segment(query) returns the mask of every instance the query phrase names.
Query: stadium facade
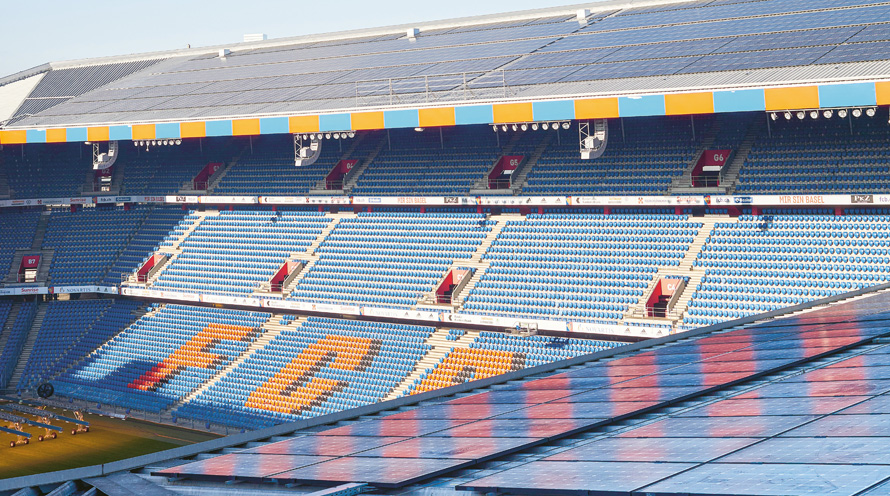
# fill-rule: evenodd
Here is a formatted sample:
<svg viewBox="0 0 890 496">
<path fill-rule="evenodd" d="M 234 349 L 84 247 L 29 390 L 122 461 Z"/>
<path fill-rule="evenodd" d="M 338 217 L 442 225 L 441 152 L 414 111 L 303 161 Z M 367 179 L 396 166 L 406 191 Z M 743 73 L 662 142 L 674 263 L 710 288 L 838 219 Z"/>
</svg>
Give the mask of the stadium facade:
<svg viewBox="0 0 890 496">
<path fill-rule="evenodd" d="M 890 3 L 715 0 L 699 2 L 611 2 L 230 45 L 47 64 L 0 79 L 0 276 L 0 387 L 26 401 L 232 433 L 218 440 L 112 464 L 0 481 L 0 490 L 63 494 L 276 491 L 319 494 L 871 494 L 887 494 L 886 409 L 886 288 L 890 286 L 890 22 Z M 14 421 L 5 432 L 27 441 L 27 428 Z M 37 387 L 49 382 L 56 395 L 38 399 Z"/>
</svg>

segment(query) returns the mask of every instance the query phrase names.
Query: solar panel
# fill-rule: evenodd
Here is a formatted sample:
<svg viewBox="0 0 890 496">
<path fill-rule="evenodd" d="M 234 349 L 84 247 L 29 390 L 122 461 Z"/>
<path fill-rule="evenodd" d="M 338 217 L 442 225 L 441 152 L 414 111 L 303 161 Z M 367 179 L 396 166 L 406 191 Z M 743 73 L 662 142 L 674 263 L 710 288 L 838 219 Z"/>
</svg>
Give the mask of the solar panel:
<svg viewBox="0 0 890 496">
<path fill-rule="evenodd" d="M 545 459 L 547 461 L 587 461 L 652 462 L 675 462 L 702 463 L 723 456 L 760 441 L 756 438 L 607 438 L 566 450 Z"/>
<path fill-rule="evenodd" d="M 571 395 L 578 391 L 556 390 L 533 390 L 531 391 L 494 391 L 472 395 L 449 401 L 449 404 L 496 404 L 500 403 L 527 404 L 531 405 L 540 403 Z"/>
<path fill-rule="evenodd" d="M 419 436 L 461 425 L 468 422 L 468 420 L 452 420 L 432 419 L 410 420 L 393 420 L 385 419 L 369 420 L 316 433 L 320 436 L 345 436 L 408 437 Z"/>
<path fill-rule="evenodd" d="M 739 396 L 739 398 L 763 398 L 776 397 L 780 398 L 818 396 L 857 396 L 879 394 L 890 390 L 890 380 L 877 380 L 875 381 L 838 381 L 830 382 L 826 381 L 810 382 L 783 382 L 769 385 Z"/>
<path fill-rule="evenodd" d="M 852 495 L 866 489 L 890 476 L 890 466 L 810 465 L 806 464 L 765 464 L 755 465 L 722 463 L 704 465 L 645 488 L 645 493 L 654 495 L 679 494 L 747 495 L 782 494 L 793 494 L 801 496 L 812 496 Z"/>
<path fill-rule="evenodd" d="M 428 436 L 441 437 L 471 437 L 476 438 L 503 437 L 548 438 L 564 435 L 579 430 L 586 429 L 603 422 L 606 418 L 548 419 L 517 419 L 496 418 L 478 421 L 453 428 L 436 432 Z"/>
<path fill-rule="evenodd" d="M 276 475 L 269 478 L 283 481 L 336 483 L 353 482 L 365 482 L 381 487 L 399 487 L 474 463 L 472 461 L 457 459 L 374 458 L 366 457 L 344 457 Z"/>
<path fill-rule="evenodd" d="M 409 439 L 405 437 L 376 437 L 354 436 L 314 436 L 310 435 L 286 440 L 244 450 L 239 453 L 268 454 L 294 455 L 335 456 L 344 456 Z"/>
<path fill-rule="evenodd" d="M 158 474 L 170 476 L 220 476 L 224 477 L 263 478 L 274 474 L 333 459 L 329 457 L 300 455 L 254 454 L 235 453 L 220 456 L 158 471 Z"/>
<path fill-rule="evenodd" d="M 820 436 L 843 437 L 855 436 L 860 437 L 885 437 L 890 436 L 890 418 L 880 415 L 852 415 L 834 415 L 826 417 L 783 434 L 783 437 L 811 437 Z"/>
<path fill-rule="evenodd" d="M 497 416 L 498 419 L 578 419 L 601 418 L 612 418 L 622 416 L 632 412 L 637 412 L 659 404 L 658 402 L 601 402 L 597 403 L 551 403 L 538 405 L 509 412 Z"/>
<path fill-rule="evenodd" d="M 598 494 L 590 488 L 608 488 L 609 494 L 624 494 L 690 468 L 695 464 L 671 463 L 617 462 L 551 461 L 539 461 L 522 465 L 516 469 L 505 471 L 464 484 L 457 486 L 459 490 L 473 490 L 483 492 L 498 491 L 507 493 L 516 492 L 533 492 L 533 494 Z"/>
<path fill-rule="evenodd" d="M 668 418 L 622 433 L 619 437 L 643 437 L 647 438 L 690 437 L 718 438 L 729 437 L 770 437 L 813 420 L 818 417 L 803 415 L 789 415 L 785 416 L 763 417 L 742 416 L 738 417 L 691 418 L 681 417 Z"/>
<path fill-rule="evenodd" d="M 710 417 L 733 416 L 762 416 L 795 414 L 810 415 L 823 415 L 839 411 L 863 401 L 866 397 L 856 396 L 843 396 L 845 397 L 781 398 L 759 398 L 737 399 L 737 397 L 730 398 L 679 414 L 682 417 Z M 843 413 L 854 413 L 854 407 L 843 411 Z M 863 411 L 859 413 L 869 413 Z"/>
<path fill-rule="evenodd" d="M 539 439 L 519 437 L 512 438 L 502 437 L 455 437 L 451 438 L 433 437 L 420 437 L 392 444 L 360 453 L 359 457 L 408 458 L 459 459 L 480 461 L 495 455 L 500 455 L 534 444 Z"/>
<path fill-rule="evenodd" d="M 656 388 L 621 388 L 599 389 L 570 396 L 556 400 L 557 403 L 598 402 L 616 401 L 621 402 L 659 402 L 679 399 L 702 391 L 705 387 L 658 387 Z"/>
<path fill-rule="evenodd" d="M 728 463 L 801 463 L 824 464 L 863 464 L 886 463 L 890 458 L 890 445 L 885 438 L 873 437 L 792 438 L 771 438 L 732 454 L 720 461 Z"/>
<path fill-rule="evenodd" d="M 415 419 L 467 419 L 476 420 L 499 415 L 520 408 L 519 405 L 509 403 L 499 404 L 459 404 L 445 403 L 447 404 L 433 405 L 422 408 L 413 409 L 387 416 L 386 419 L 412 420 Z"/>
</svg>

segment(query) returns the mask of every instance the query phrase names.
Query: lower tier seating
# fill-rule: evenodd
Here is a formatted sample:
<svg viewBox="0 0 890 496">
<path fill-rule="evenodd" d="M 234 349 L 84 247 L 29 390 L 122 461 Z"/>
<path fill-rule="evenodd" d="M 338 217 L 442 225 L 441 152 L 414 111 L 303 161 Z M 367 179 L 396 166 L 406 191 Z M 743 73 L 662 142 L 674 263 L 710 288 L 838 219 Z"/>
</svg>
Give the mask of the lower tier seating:
<svg viewBox="0 0 890 496">
<path fill-rule="evenodd" d="M 426 370 L 410 387 L 410 394 L 415 394 L 489 377 L 512 371 L 574 357 L 593 353 L 620 345 L 616 342 L 538 336 L 522 337 L 484 331 L 466 348 L 454 349 L 433 367 Z"/>
<path fill-rule="evenodd" d="M 98 299 L 100 300 L 64 301 L 52 301 L 47 304 L 47 310 L 37 335 L 35 343 L 16 389 L 25 390 L 51 379 L 71 366 L 128 326 L 134 319 L 133 313 L 140 305 L 139 301 L 127 300 Z"/>
<path fill-rule="evenodd" d="M 246 351 L 261 332 L 261 326 L 271 315 L 266 313 L 214 308 L 203 308 L 172 304 L 151 308 L 150 312 L 96 350 L 78 365 L 62 374 L 55 382 L 57 392 L 70 397 L 152 412 L 160 412 L 185 397 Z"/>
<path fill-rule="evenodd" d="M 176 410 L 175 415 L 250 429 L 321 415 L 377 402 L 384 398 L 412 372 L 416 364 L 430 348 L 425 342 L 434 330 L 432 327 L 353 321 L 316 317 L 310 317 L 306 322 L 286 328 L 264 347 L 254 353 L 231 372 L 184 406 Z"/>
<path fill-rule="evenodd" d="M 11 328 L 8 334 L 5 338 L 6 342 L 0 356 L 0 388 L 4 388 L 8 387 L 21 353 L 26 341 L 33 322 L 37 312 L 37 304 L 33 302 L 24 302 L 19 304 L 19 309 Z"/>
</svg>

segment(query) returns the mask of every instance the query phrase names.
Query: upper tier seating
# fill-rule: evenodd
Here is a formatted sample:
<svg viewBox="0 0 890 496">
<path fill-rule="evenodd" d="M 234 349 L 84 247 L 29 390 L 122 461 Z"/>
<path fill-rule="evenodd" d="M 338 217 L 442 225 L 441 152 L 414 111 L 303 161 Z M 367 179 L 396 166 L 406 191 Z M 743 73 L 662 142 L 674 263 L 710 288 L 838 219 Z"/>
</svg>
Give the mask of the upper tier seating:
<svg viewBox="0 0 890 496">
<path fill-rule="evenodd" d="M 890 132 L 887 125 L 886 112 L 882 111 L 880 116 L 873 118 L 861 117 L 857 119 L 811 119 L 787 121 L 783 118 L 771 123 L 770 135 L 764 127 L 740 171 L 735 193 L 755 194 L 858 193 L 881 193 L 890 191 Z"/>
<path fill-rule="evenodd" d="M 6 211 L 0 211 L 0 278 L 4 278 L 9 271 L 19 269 L 11 267 L 16 249 L 26 249 L 31 247 L 41 212 L 34 210 L 29 210 L 24 212 Z"/>
<path fill-rule="evenodd" d="M 450 354 L 443 358 L 433 367 L 427 369 L 410 387 L 410 394 L 415 394 L 476 380 L 512 371 L 597 352 L 620 345 L 616 342 L 538 336 L 522 337 L 484 331 L 466 348 L 453 349 Z M 464 331 L 451 330 L 456 334 Z"/>
<path fill-rule="evenodd" d="M 149 147 L 148 151 L 144 148 L 128 146 L 122 148 L 118 162 L 123 169 L 124 177 L 122 193 L 130 195 L 165 195 L 174 194 L 183 188 L 183 184 L 191 182 L 207 164 L 215 162 L 228 163 L 246 145 L 245 140 L 213 138 L 203 138 L 203 144 L 187 140 L 178 146 L 163 146 Z M 193 189 L 190 183 L 185 189 Z"/>
<path fill-rule="evenodd" d="M 357 195 L 418 196 L 438 196 L 467 195 L 477 180 L 481 180 L 500 155 L 495 136 L 488 128 L 488 133 L 481 133 L 480 127 L 472 126 L 468 128 L 442 128 L 442 142 L 439 133 L 435 130 L 419 133 L 412 130 L 390 130 L 390 147 L 384 147 L 360 177 L 351 193 Z"/>
<path fill-rule="evenodd" d="M 407 377 L 431 346 L 424 343 L 435 329 L 422 326 L 354 321 L 310 316 L 305 323 L 285 329 L 264 347 L 253 354 L 222 379 L 174 413 L 179 416 L 250 429 L 331 413 L 380 401 Z"/>
<path fill-rule="evenodd" d="M 583 214 L 532 214 L 521 220 L 509 221 L 483 258 L 492 264 L 468 296 L 464 306 L 464 312 L 479 314 L 504 314 L 517 317 L 592 321 L 604 323 L 616 323 L 632 304 L 636 304 L 660 267 L 676 266 L 684 256 L 702 224 L 692 221 L 685 215 L 655 214 L 608 215 L 587 213 Z"/>
<path fill-rule="evenodd" d="M 140 305 L 139 301 L 101 299 L 78 301 L 53 301 L 48 303 L 46 312 L 27 363 L 17 388 L 23 390 L 31 388 L 42 382 L 49 380 L 70 367 L 74 363 L 83 358 L 102 344 L 128 326 L 134 319 L 133 313 Z"/>
<path fill-rule="evenodd" d="M 52 198 L 80 196 L 88 174 L 92 171 L 91 158 L 91 150 L 78 143 L 52 144 L 30 145 L 22 147 L 11 147 L 0 153 L 1 161 L 13 198 Z"/>
<path fill-rule="evenodd" d="M 675 176 L 679 176 L 695 157 L 701 137 L 699 133 L 693 134 L 689 118 L 669 118 L 669 126 L 665 122 L 665 118 L 645 118 L 623 119 L 623 129 L 616 119 L 609 122 L 609 140 L 604 155 L 596 160 L 581 160 L 578 149 L 577 127 L 566 130 L 559 129 L 560 142 L 553 140 L 528 175 L 522 194 L 551 194 L 555 195 L 578 194 L 599 194 L 660 195 L 667 194 Z"/>
<path fill-rule="evenodd" d="M 238 210 L 234 211 L 223 211 L 205 218 L 180 246 L 183 252 L 171 261 L 154 283 L 152 287 L 196 293 L 231 294 L 248 294 L 253 292 L 259 283 L 267 282 L 292 253 L 303 252 L 316 239 L 330 219 L 320 212 L 306 211 L 268 211 Z"/>
<path fill-rule="evenodd" d="M 704 326 L 790 306 L 890 281 L 890 215 L 775 215 L 741 216 L 738 223 L 717 223 L 694 266 L 705 268 L 705 276 L 694 293 L 682 325 L 686 327 Z"/>
<path fill-rule="evenodd" d="M 343 153 L 339 146 L 347 147 L 351 145 L 351 140 L 346 142 L 326 140 L 322 142 L 321 155 L 315 163 L 308 166 L 296 167 L 294 160 L 294 147 L 292 135 L 284 136 L 262 136 L 254 139 L 252 150 L 246 150 L 235 164 L 226 172 L 213 192 L 219 195 L 305 195 L 330 172 Z"/>
<path fill-rule="evenodd" d="M 118 285 L 121 281 L 121 275 L 128 275 L 138 269 L 141 264 L 146 261 L 148 257 L 156 251 L 167 236 L 185 216 L 186 212 L 179 207 L 168 207 L 160 205 L 151 207 L 144 221 L 114 264 L 108 271 L 102 283 L 106 285 Z"/>
<path fill-rule="evenodd" d="M 246 351 L 261 332 L 261 327 L 271 314 L 227 309 L 205 308 L 171 304 L 153 310 L 93 352 L 84 360 L 54 380 L 57 393 L 70 397 L 152 412 L 158 412 L 181 400 Z"/>
<path fill-rule="evenodd" d="M 315 251 L 320 258 L 291 292 L 289 299 L 314 302 L 339 302 L 403 308 L 415 304 L 420 297 L 431 290 L 455 260 L 470 258 L 490 230 L 491 221 L 486 221 L 482 214 L 417 213 L 413 212 L 359 213 L 357 218 L 342 220 Z"/>
<path fill-rule="evenodd" d="M 138 205 L 129 210 L 113 207 L 84 208 L 76 212 L 65 209 L 57 209 L 52 212 L 43 242 L 43 248 L 55 249 L 50 268 L 50 281 L 52 285 L 85 284 L 96 284 L 103 280 L 109 267 L 113 265 L 128 242 L 132 238 L 150 210 L 150 206 Z"/>
</svg>

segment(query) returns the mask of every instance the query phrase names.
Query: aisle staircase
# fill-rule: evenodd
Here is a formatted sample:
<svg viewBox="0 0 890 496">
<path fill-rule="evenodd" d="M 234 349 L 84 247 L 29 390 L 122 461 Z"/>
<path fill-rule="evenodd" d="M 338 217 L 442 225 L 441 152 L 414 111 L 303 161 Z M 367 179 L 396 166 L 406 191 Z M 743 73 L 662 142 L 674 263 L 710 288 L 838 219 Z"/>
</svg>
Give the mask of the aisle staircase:
<svg viewBox="0 0 890 496">
<path fill-rule="evenodd" d="M 46 314 L 48 306 L 46 303 L 40 303 L 30 329 L 29 333 L 19 357 L 18 361 L 7 387 L 8 390 L 13 390 L 17 388 L 23 374 L 25 366 L 29 359 L 33 349 L 41 326 Z"/>
<path fill-rule="evenodd" d="M 385 401 L 397 398 L 403 396 L 407 392 L 411 385 L 425 373 L 430 372 L 438 363 L 455 349 L 462 348 L 468 348 L 479 334 L 479 331 L 468 331 L 457 340 L 447 340 L 448 333 L 448 329 L 438 329 L 427 339 L 426 343 L 432 347 L 427 353 L 416 365 L 413 371 L 381 401 Z"/>
</svg>

